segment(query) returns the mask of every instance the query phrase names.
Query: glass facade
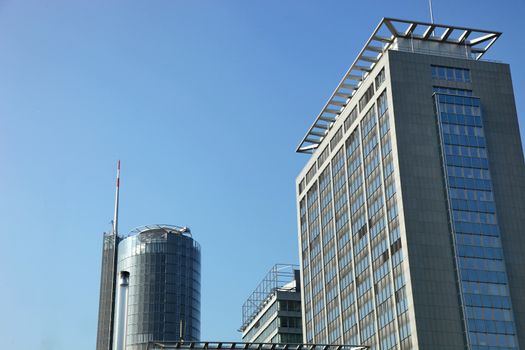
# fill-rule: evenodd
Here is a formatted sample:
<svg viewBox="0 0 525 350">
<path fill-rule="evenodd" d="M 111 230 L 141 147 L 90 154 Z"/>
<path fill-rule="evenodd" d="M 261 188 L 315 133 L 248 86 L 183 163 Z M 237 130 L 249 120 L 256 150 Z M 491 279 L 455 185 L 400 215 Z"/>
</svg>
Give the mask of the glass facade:
<svg viewBox="0 0 525 350">
<path fill-rule="evenodd" d="M 490 170 L 482 116 L 480 99 L 475 97 L 466 90 L 434 88 L 434 95 L 442 152 L 442 158 L 447 188 L 448 202 L 461 298 L 469 348 L 475 350 L 518 349 L 516 332 L 501 241 Z"/>
<path fill-rule="evenodd" d="M 300 241 L 303 273 L 306 343 L 361 344 L 369 346 L 373 349 L 411 349 L 411 334 L 407 309 L 407 298 L 405 288 L 405 280 L 401 266 L 404 256 L 400 238 L 397 204 L 398 198 L 394 178 L 394 168 L 390 128 L 391 120 L 387 90 L 372 83 L 360 101 L 360 113 L 354 108 L 344 123 L 344 133 L 338 143 L 330 142 L 332 156 L 325 166 L 316 170 L 318 177 L 306 178 L 302 187 L 306 191 L 299 198 Z M 378 85 L 383 85 L 385 74 L 384 68 L 375 80 Z"/>
<path fill-rule="evenodd" d="M 146 350 L 148 341 L 177 341 L 181 339 L 189 341 L 196 341 L 200 339 L 200 246 L 186 233 L 176 232 L 168 226 L 160 226 L 141 230 L 138 234 L 123 239 L 118 246 L 118 254 L 117 273 L 129 272 L 129 286 L 125 320 L 125 349 L 132 350 Z"/>
</svg>

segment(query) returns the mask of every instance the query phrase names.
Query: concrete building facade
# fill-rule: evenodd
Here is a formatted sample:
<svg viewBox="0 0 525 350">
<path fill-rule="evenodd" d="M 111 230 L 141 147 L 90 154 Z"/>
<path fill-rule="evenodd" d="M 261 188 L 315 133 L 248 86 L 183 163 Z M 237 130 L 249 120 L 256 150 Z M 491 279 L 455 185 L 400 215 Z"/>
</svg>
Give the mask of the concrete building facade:
<svg viewBox="0 0 525 350">
<path fill-rule="evenodd" d="M 501 34 L 491 31 L 385 18 L 380 23 L 299 146 L 297 151 L 312 154 L 296 182 L 303 300 L 304 342 L 363 344 L 375 349 L 517 349 L 525 343 L 525 260 L 521 252 L 525 247 L 525 215 L 525 169 L 509 66 L 501 63 L 485 61 L 480 58 Z"/>
</svg>

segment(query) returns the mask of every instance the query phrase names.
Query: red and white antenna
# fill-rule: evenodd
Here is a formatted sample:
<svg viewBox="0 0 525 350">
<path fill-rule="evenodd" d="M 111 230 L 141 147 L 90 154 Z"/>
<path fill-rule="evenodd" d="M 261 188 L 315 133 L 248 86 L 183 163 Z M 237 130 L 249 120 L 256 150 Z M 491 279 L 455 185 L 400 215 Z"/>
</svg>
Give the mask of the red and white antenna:
<svg viewBox="0 0 525 350">
<path fill-rule="evenodd" d="M 115 200 L 114 216 L 113 223 L 113 234 L 116 235 L 118 234 L 118 217 L 119 197 L 120 177 L 120 160 L 118 160 L 117 169 L 116 185 Z"/>
</svg>

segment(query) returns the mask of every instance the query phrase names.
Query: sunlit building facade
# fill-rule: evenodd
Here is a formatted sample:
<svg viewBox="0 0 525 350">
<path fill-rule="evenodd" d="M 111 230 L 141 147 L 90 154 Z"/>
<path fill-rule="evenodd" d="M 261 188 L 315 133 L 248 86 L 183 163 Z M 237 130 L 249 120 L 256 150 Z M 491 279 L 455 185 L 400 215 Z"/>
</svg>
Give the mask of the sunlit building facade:
<svg viewBox="0 0 525 350">
<path fill-rule="evenodd" d="M 525 215 L 525 169 L 509 66 L 505 64 L 483 60 L 482 56 L 500 36 L 498 32 L 386 18 L 382 20 L 296 150 L 312 155 L 296 180 L 303 302 L 304 338 L 305 343 L 362 344 L 377 349 L 465 349 L 479 350 L 516 349 L 525 343 L 525 259 L 522 252 L 525 247 Z"/>
</svg>

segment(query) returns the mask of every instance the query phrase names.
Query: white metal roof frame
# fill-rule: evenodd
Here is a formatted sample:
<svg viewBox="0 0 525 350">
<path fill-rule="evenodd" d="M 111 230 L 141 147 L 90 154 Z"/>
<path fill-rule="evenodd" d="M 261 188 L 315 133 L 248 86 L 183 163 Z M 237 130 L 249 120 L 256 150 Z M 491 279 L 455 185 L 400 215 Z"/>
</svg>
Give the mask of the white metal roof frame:
<svg viewBox="0 0 525 350">
<path fill-rule="evenodd" d="M 338 85 L 295 151 L 299 153 L 313 153 L 321 143 L 333 124 L 340 115 L 364 80 L 382 56 L 385 51 L 389 49 L 396 38 L 417 39 L 432 42 L 455 44 L 469 47 L 472 55 L 472 59 L 479 60 L 500 36 L 501 32 L 454 26 L 389 18 L 383 18 Z M 384 31 L 387 35 L 381 35 Z"/>
</svg>

